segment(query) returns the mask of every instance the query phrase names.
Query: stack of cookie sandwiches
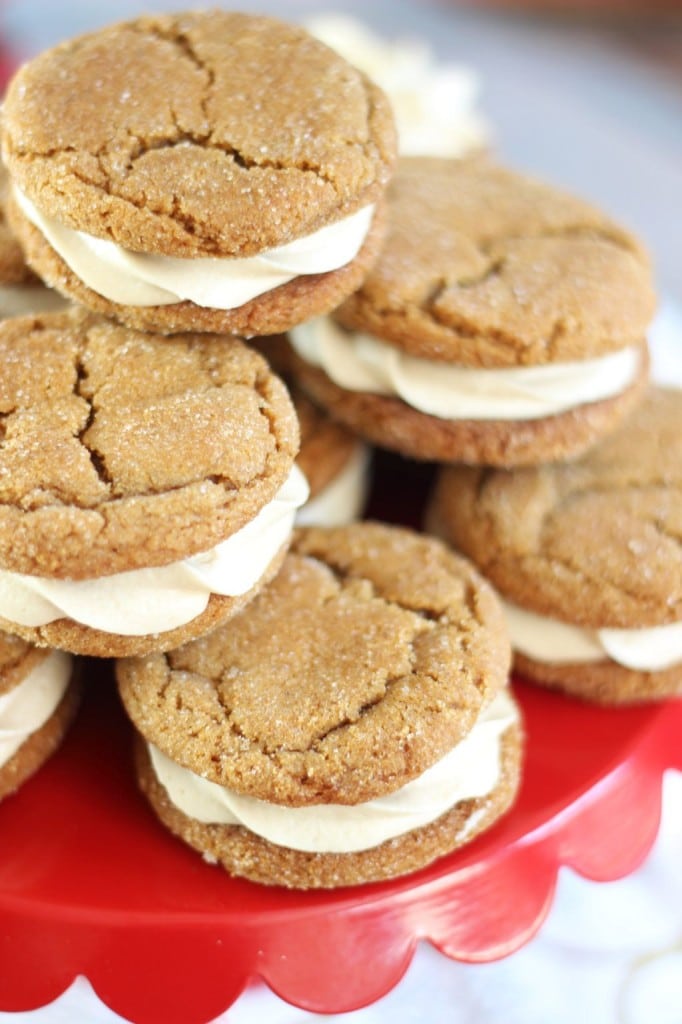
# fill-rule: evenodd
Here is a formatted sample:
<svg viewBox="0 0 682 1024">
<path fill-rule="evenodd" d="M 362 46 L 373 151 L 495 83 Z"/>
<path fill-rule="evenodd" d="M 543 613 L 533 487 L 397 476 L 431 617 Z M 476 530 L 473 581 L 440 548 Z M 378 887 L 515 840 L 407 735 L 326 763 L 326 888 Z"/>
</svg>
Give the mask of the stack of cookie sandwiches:
<svg viewBox="0 0 682 1024">
<path fill-rule="evenodd" d="M 378 523 L 291 528 L 311 486 L 318 499 L 305 515 L 337 522 L 358 513 L 366 474 L 367 446 L 285 385 L 243 337 L 281 333 L 328 312 L 359 288 L 377 257 L 386 228 L 385 192 L 395 158 L 395 134 L 389 102 L 368 78 L 303 31 L 272 20 L 216 11 L 140 19 L 65 43 L 22 67 L 7 91 L 3 120 L 3 152 L 10 174 L 9 219 L 33 270 L 74 304 L 64 312 L 13 318 L 0 326 L 3 432 L 0 459 L 0 624 L 8 633 L 8 694 L 31 675 L 22 665 L 56 663 L 50 701 L 34 719 L 32 744 L 45 750 L 68 715 L 66 653 L 116 658 L 120 693 L 139 734 L 137 768 L 140 784 L 163 823 L 229 872 L 266 883 L 308 888 L 368 882 L 414 871 L 471 839 L 509 807 L 519 786 L 521 755 L 520 715 L 507 685 L 511 652 L 500 604 L 477 570 L 438 540 Z"/>
<path fill-rule="evenodd" d="M 275 332 L 331 308 L 357 287 L 375 257 L 384 231 L 383 196 L 395 156 L 395 132 L 389 102 L 369 80 L 305 32 L 270 19 L 217 12 L 142 19 L 65 43 L 23 67 L 9 86 L 3 111 L 3 159 L 10 170 L 2 205 L 28 263 L 70 309 L 7 319 L 0 329 L 3 432 L 0 461 L 0 626 L 29 645 L 104 658 L 162 651 L 199 636 L 237 613 L 279 569 L 290 541 L 296 510 L 307 500 L 308 485 L 294 462 L 299 446 L 299 422 L 287 391 L 263 359 L 236 335 Z M 335 472 L 356 452 L 333 439 L 313 452 L 312 464 L 330 451 Z M 13 730 L 19 704 L 4 701 L 0 725 Z M 27 274 L 15 240 L 7 237 L 7 251 Z M 335 474 L 315 465 L 322 485 Z M 6 676 L 14 694 L 20 674 Z"/>
<path fill-rule="evenodd" d="M 590 701 L 613 704 L 663 698 L 682 692 L 682 566 L 679 555 L 680 475 L 680 393 L 648 389 L 646 332 L 655 304 L 648 259 L 636 239 L 587 204 L 481 159 L 458 162 L 416 157 L 402 160 L 389 190 L 389 236 L 379 260 L 361 287 L 330 316 L 315 319 L 290 331 L 290 368 L 300 386 L 331 415 L 376 444 L 411 458 L 443 463 L 427 516 L 427 527 L 466 554 L 501 592 L 520 675 Z"/>
</svg>

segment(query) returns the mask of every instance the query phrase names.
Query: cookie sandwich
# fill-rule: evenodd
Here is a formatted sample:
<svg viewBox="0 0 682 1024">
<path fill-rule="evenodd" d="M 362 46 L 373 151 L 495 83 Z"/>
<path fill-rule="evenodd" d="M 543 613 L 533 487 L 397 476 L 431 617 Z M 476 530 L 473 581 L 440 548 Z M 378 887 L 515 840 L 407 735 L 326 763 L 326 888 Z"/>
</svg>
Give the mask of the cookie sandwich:
<svg viewBox="0 0 682 1024">
<path fill-rule="evenodd" d="M 68 41 L 23 65 L 8 87 L 3 116 L 2 149 L 12 180 L 12 223 L 33 268 L 51 285 L 90 308 L 134 327 L 167 334 L 192 330 L 250 335 L 272 334 L 334 307 L 360 284 L 376 254 L 383 234 L 381 202 L 395 157 L 395 130 L 388 100 L 368 78 L 302 29 L 268 18 L 215 10 L 135 19 Z"/>
<path fill-rule="evenodd" d="M 508 690 L 509 645 L 499 605 L 491 589 L 468 564 L 433 538 L 377 523 L 358 523 L 331 529 L 299 529 L 279 575 L 229 625 L 171 652 L 117 661 L 116 672 L 123 703 L 138 732 L 137 769 L 139 784 L 162 823 L 210 861 L 220 863 L 229 873 L 263 883 L 299 888 L 332 887 L 375 881 L 415 871 L 473 838 L 509 808 L 517 788 L 522 754 L 518 711 Z"/>
<path fill-rule="evenodd" d="M 8 224 L 5 209 L 7 198 L 7 176 L 4 168 L 0 163 L 0 320 L 11 316 L 63 308 L 67 305 L 67 300 L 58 292 L 45 286 L 27 266 L 23 253 Z"/>
<path fill-rule="evenodd" d="M 680 513 L 682 509 L 682 391 L 654 389 L 623 426 L 576 462 L 514 471 L 449 467 L 439 477 L 429 514 L 430 527 L 471 558 L 497 588 L 503 600 L 519 673 L 534 681 L 592 701 L 613 704 L 655 699 L 682 693 L 682 551 L 680 545 Z"/>
<path fill-rule="evenodd" d="M 307 480 L 310 491 L 309 498 L 296 514 L 296 524 L 301 525 L 338 526 L 351 522 L 361 515 L 367 501 L 370 485 L 370 449 L 363 441 L 340 424 L 336 423 L 314 405 L 303 393 L 294 388 L 291 393 L 301 432 L 301 447 L 296 462 Z"/>
<path fill-rule="evenodd" d="M 402 158 L 389 190 L 390 230 L 380 258 L 361 287 L 332 314 L 298 326 L 288 335 L 297 356 L 293 370 L 300 385 L 337 419 L 375 444 L 423 460 L 513 466 L 574 457 L 614 428 L 643 395 L 648 365 L 645 333 L 655 305 L 648 261 L 636 239 L 586 203 L 482 159 L 455 161 L 426 158 Z"/>
<path fill-rule="evenodd" d="M 73 671 L 73 658 L 65 652 L 41 650 L 17 637 L 0 633 L 0 800 L 17 790 L 30 776 L 34 774 L 59 746 L 77 710 L 80 688 Z"/>
<path fill-rule="evenodd" d="M 298 423 L 286 389 L 259 355 L 234 338 L 227 345 L 223 336 L 186 334 L 164 341 L 76 310 L 7 320 L 0 324 L 0 411 L 3 420 L 0 450 L 0 627 L 34 643 L 102 657 L 170 648 L 217 625 L 243 606 L 279 567 L 289 541 L 295 512 L 307 495 L 307 485 L 293 463 L 298 449 Z"/>
</svg>

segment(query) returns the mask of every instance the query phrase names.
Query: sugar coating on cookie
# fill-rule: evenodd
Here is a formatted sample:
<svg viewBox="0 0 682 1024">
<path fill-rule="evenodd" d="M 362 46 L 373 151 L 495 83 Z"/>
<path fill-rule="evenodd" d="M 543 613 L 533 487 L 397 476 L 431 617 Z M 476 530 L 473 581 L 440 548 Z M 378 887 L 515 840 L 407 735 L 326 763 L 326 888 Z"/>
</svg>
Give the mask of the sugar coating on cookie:
<svg viewBox="0 0 682 1024">
<path fill-rule="evenodd" d="M 296 354 L 292 370 L 302 386 L 335 417 L 374 442 L 416 458 L 513 466 L 577 455 L 616 424 L 641 396 L 647 375 L 645 332 L 654 308 L 648 261 L 636 240 L 586 203 L 481 159 L 457 162 L 423 158 L 402 160 L 389 190 L 390 230 L 382 254 L 360 288 L 332 314 L 292 328 L 289 336 Z"/>
<path fill-rule="evenodd" d="M 258 798 L 298 806 L 321 802 L 357 803 L 396 788 L 428 767 L 466 734 L 479 714 L 506 682 L 509 656 L 508 641 L 496 598 L 470 566 L 433 539 L 379 524 L 359 523 L 347 527 L 299 530 L 279 575 L 229 627 L 163 656 L 119 662 L 119 685 L 126 708 L 140 732 L 174 760 L 213 781 Z M 175 715 L 179 699 L 184 713 Z"/>
<path fill-rule="evenodd" d="M 79 687 L 73 678 L 71 657 L 60 651 L 41 651 L 17 637 L 0 633 L 0 800 L 12 793 L 42 765 L 60 744 L 78 706 Z"/>
<path fill-rule="evenodd" d="M 643 341 L 655 304 L 648 258 L 638 240 L 591 205 L 553 187 L 483 159 L 445 161 L 432 158 L 402 158 L 389 189 L 391 228 L 381 258 L 363 286 L 336 311 L 333 318 L 345 328 L 368 332 L 415 356 L 475 368 L 507 368 L 590 359 Z"/>
<path fill-rule="evenodd" d="M 431 527 L 474 560 L 503 596 L 519 670 L 530 677 L 607 703 L 676 694 L 682 687 L 682 568 L 679 511 L 682 506 L 682 392 L 654 388 L 637 411 L 613 434 L 576 462 L 505 473 L 486 469 L 446 468 L 440 476 L 428 516 Z"/>
<path fill-rule="evenodd" d="M 283 317 L 291 323 L 337 303 L 357 286 L 377 248 L 379 227 L 374 212 L 389 178 L 395 154 L 395 133 L 388 100 L 366 77 L 304 31 L 272 19 L 225 11 L 142 18 L 75 39 L 44 53 L 20 70 L 7 91 L 2 144 L 15 188 L 14 223 L 31 260 L 43 276 L 98 311 L 111 313 L 136 326 L 155 325 L 171 333 L 190 328 L 274 334 Z"/>
<path fill-rule="evenodd" d="M 289 473 L 298 448 L 298 425 L 286 390 L 261 357 L 236 340 L 227 345 L 219 336 L 190 335 L 164 342 L 76 311 L 7 321 L 0 326 L 0 357 L 5 368 L 0 395 L 4 433 L 0 459 L 0 563 L 4 569 L 30 574 L 81 579 L 172 562 L 208 548 L 240 529 L 275 495 Z"/>
</svg>

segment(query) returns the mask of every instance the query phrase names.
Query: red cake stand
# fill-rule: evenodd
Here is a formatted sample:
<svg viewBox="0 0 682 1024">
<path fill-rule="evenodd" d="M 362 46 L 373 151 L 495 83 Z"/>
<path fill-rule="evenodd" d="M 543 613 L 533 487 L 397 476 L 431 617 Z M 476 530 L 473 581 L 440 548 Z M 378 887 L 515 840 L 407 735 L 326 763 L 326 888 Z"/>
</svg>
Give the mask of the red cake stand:
<svg viewBox="0 0 682 1024">
<path fill-rule="evenodd" d="M 503 957 L 523 945 L 537 930 L 550 907 L 559 866 L 567 865 L 593 880 L 615 879 L 635 869 L 651 846 L 659 824 L 662 771 L 682 766 L 682 702 L 613 711 L 596 708 L 519 683 L 515 687 L 524 712 L 528 743 L 525 776 L 517 806 L 492 831 L 419 873 L 393 882 L 327 892 L 290 892 L 230 878 L 163 830 L 135 788 L 130 757 L 130 734 L 104 666 L 91 664 L 83 711 L 64 747 L 19 793 L 0 804 L 0 1010 L 27 1010 L 53 1001 L 80 974 L 87 976 L 101 999 L 116 1012 L 140 1024 L 200 1024 L 218 1016 L 253 978 L 262 977 L 281 997 L 309 1010 L 343 1012 L 376 1000 L 396 984 L 409 963 L 418 940 L 427 939 L 450 958 L 479 962 Z"/>
<path fill-rule="evenodd" d="M 427 939 L 451 959 L 487 961 L 512 953 L 536 932 L 550 907 L 559 868 L 565 865 L 594 880 L 613 880 L 635 869 L 654 842 L 660 818 L 661 778 L 666 768 L 682 769 L 682 700 L 623 709 L 602 709 L 518 682 L 514 685 L 524 713 L 527 747 L 524 777 L 517 805 L 490 832 L 418 873 L 390 882 L 327 892 L 294 892 L 231 878 L 164 831 L 136 789 L 130 755 L 131 731 L 118 704 L 108 663 L 85 664 L 86 695 L 82 712 L 60 752 L 32 779 L 0 806 L 0 1010 L 28 1010 L 52 1002 L 79 975 L 85 975 L 105 1004 L 138 1024 L 201 1024 L 223 1013 L 252 979 L 262 978 L 279 996 L 305 1009 L 328 1012 L 350 1011 L 378 999 L 400 980 L 420 939 Z M 373 511 L 391 519 L 393 489 L 379 487 Z"/>
</svg>

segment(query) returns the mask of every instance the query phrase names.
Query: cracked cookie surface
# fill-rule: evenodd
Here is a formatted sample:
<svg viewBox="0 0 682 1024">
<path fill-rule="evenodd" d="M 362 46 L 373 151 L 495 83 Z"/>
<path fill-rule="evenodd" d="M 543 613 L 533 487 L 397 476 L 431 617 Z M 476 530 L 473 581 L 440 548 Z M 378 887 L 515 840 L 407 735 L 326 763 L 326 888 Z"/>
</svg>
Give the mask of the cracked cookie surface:
<svg viewBox="0 0 682 1024">
<path fill-rule="evenodd" d="M 466 735 L 480 712 L 507 681 L 510 651 L 501 609 L 491 589 L 467 563 L 434 539 L 375 522 L 330 529 L 299 529 L 279 575 L 229 625 L 170 653 L 117 662 L 119 689 L 129 715 L 142 735 L 178 763 L 217 783 L 258 798 L 292 806 L 331 802 L 355 804 L 397 789 L 429 767 Z"/>
<path fill-rule="evenodd" d="M 431 528 L 469 556 L 506 599 L 536 613 L 588 628 L 612 627 L 632 630 L 682 621 L 682 391 L 653 389 L 643 403 L 619 429 L 578 461 L 511 472 L 450 466 L 440 475 L 429 516 Z"/>
<path fill-rule="evenodd" d="M 3 149 L 12 178 L 45 214 L 70 227 L 113 241 L 131 250 L 183 257 L 242 257 L 288 243 L 377 201 L 383 191 L 395 154 L 394 128 L 388 100 L 366 77 L 304 31 L 272 19 L 212 10 L 165 17 L 145 17 L 69 41 L 37 57 L 18 72 L 8 90 L 3 113 Z"/>
<path fill-rule="evenodd" d="M 347 328 L 370 333 L 415 356 L 475 367 L 509 367 L 588 359 L 631 345 L 641 345 L 655 306 L 648 259 L 636 239 L 586 202 L 482 159 L 447 161 L 434 158 L 402 158 L 388 190 L 390 230 L 380 258 L 361 288 L 334 312 L 334 319 Z"/>
<path fill-rule="evenodd" d="M 240 342 L 210 335 L 183 335 L 163 342 L 74 309 L 69 312 L 11 319 L 0 326 L 0 357 L 4 370 L 0 384 L 0 565 L 7 570 L 41 576 L 81 579 L 173 562 L 214 546 L 246 524 L 273 497 L 289 473 L 298 448 L 298 426 L 288 393 L 260 356 Z"/>
</svg>

